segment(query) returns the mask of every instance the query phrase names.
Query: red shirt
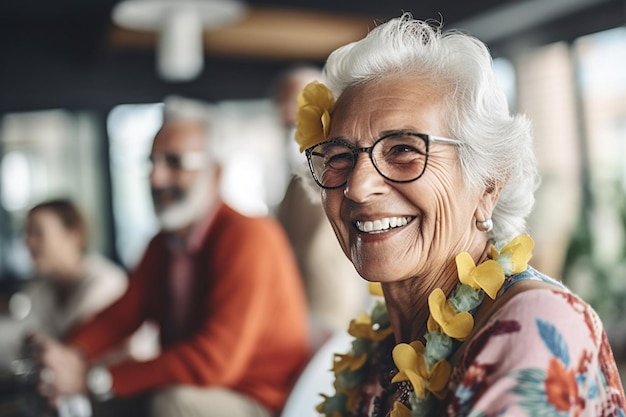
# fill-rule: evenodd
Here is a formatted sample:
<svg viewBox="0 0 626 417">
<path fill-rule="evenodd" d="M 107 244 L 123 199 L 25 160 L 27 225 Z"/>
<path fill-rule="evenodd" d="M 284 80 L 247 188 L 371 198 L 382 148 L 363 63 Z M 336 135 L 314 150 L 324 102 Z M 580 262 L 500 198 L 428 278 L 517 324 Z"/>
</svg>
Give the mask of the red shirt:
<svg viewBox="0 0 626 417">
<path fill-rule="evenodd" d="M 170 343 L 161 336 L 162 351 L 157 358 L 143 362 L 125 362 L 111 367 L 114 393 L 119 396 L 128 396 L 175 384 L 227 387 L 251 397 L 275 413 L 281 409 L 297 376 L 309 357 L 306 303 L 298 270 L 288 242 L 278 223 L 269 218 L 248 218 L 222 204 L 195 258 L 195 278 L 192 284 L 192 297 L 189 301 L 189 320 L 182 341 Z M 69 341 L 83 350 L 88 359 L 93 360 L 132 333 L 145 320 L 156 321 L 162 328 L 167 322 L 169 308 L 168 277 L 171 255 L 165 234 L 159 234 L 150 243 L 143 258 L 131 276 L 128 290 L 119 300 L 75 332 Z"/>
</svg>

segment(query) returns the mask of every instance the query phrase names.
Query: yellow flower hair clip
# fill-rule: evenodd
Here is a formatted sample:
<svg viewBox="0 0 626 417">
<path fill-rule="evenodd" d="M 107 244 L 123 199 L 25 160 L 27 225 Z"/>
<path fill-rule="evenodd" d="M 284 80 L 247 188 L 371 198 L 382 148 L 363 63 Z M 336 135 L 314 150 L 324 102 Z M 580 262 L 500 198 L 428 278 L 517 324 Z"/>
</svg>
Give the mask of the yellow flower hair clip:
<svg viewBox="0 0 626 417">
<path fill-rule="evenodd" d="M 324 84 L 314 81 L 305 86 L 298 96 L 297 101 L 296 126 L 295 140 L 299 145 L 300 152 L 326 140 L 328 137 L 330 125 L 330 114 L 334 105 L 334 98 L 332 93 Z"/>
</svg>

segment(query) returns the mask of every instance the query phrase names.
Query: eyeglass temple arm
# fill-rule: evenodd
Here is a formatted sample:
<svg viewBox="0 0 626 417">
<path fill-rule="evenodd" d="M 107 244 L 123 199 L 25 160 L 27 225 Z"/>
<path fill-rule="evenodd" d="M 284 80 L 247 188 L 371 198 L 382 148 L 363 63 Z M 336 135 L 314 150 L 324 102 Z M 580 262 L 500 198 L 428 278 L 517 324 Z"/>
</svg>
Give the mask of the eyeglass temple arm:
<svg viewBox="0 0 626 417">
<path fill-rule="evenodd" d="M 462 141 L 455 139 L 447 138 L 438 136 L 430 135 L 429 136 L 429 140 L 436 142 L 452 144 L 454 144 L 458 145 L 462 143 Z"/>
</svg>

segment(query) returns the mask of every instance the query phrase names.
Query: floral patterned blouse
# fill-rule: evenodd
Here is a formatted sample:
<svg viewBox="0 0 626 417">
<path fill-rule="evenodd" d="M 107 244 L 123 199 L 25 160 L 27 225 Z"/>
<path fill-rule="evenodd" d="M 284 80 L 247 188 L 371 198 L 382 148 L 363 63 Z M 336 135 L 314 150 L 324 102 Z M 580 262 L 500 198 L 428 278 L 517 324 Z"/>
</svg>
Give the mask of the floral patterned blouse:
<svg viewBox="0 0 626 417">
<path fill-rule="evenodd" d="M 449 383 L 449 395 L 441 405 L 440 414 L 447 416 L 470 416 L 474 417 L 509 416 L 576 416 L 626 417 L 626 400 L 617 367 L 605 332 L 599 318 L 591 307 L 556 281 L 529 267 L 526 271 L 506 279 L 501 294 L 510 288 L 513 283 L 523 280 L 537 280 L 553 284 L 553 289 L 531 289 L 515 295 L 496 312 L 476 335 L 469 340 L 453 370 Z M 388 416 L 390 405 L 394 400 L 406 400 L 408 382 L 391 384 L 390 380 L 396 372 L 390 352 L 395 344 L 392 335 L 380 344 L 374 361 L 376 369 L 370 369 L 368 380 L 362 388 L 362 394 L 352 409 L 351 416 Z"/>
</svg>

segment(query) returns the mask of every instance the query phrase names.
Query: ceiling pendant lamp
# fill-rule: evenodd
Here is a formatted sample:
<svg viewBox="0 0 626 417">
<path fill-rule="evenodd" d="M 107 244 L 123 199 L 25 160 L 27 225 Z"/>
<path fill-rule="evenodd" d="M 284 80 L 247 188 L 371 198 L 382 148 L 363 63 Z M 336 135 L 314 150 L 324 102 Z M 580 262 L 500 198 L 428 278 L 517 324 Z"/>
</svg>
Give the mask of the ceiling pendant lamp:
<svg viewBox="0 0 626 417">
<path fill-rule="evenodd" d="M 236 0 L 124 0 L 116 5 L 112 12 L 112 19 L 115 24 L 125 29 L 145 31 L 156 31 L 158 35 L 156 55 L 156 64 L 157 72 L 163 80 L 171 82 L 180 82 L 193 80 L 200 75 L 204 66 L 204 51 L 203 36 L 204 30 L 216 29 L 233 23 L 240 19 L 247 12 L 244 4 Z"/>
</svg>

